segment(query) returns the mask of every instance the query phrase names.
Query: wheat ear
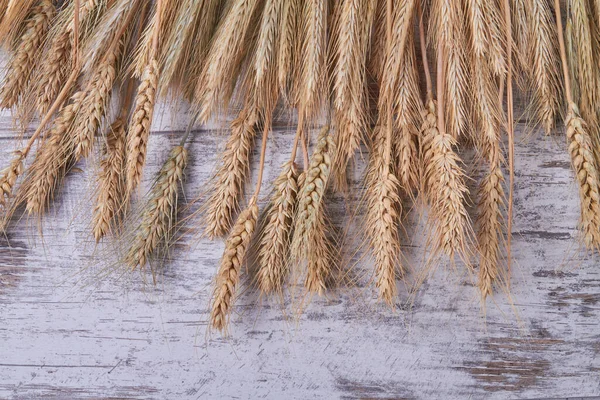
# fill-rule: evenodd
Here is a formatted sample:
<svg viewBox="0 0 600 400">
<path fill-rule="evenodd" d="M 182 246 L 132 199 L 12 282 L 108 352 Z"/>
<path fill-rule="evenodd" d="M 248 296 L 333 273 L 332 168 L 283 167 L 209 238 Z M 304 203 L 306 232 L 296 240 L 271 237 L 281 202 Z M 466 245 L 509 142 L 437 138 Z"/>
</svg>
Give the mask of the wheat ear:
<svg viewBox="0 0 600 400">
<path fill-rule="evenodd" d="M 248 169 L 255 136 L 256 114 L 255 109 L 251 106 L 242 110 L 237 118 L 231 124 L 231 134 L 222 157 L 222 162 L 215 176 L 212 186 L 213 190 L 206 203 L 207 207 L 204 214 L 206 228 L 204 234 L 210 238 L 226 235 L 230 228 L 232 219 L 237 210 L 238 200 L 243 191 Z"/>
<path fill-rule="evenodd" d="M 240 213 L 225 244 L 225 250 L 220 265 L 216 281 L 216 286 L 213 295 L 214 299 L 211 311 L 210 322 L 211 327 L 224 332 L 228 324 L 228 320 L 233 304 L 237 286 L 240 279 L 241 268 L 244 262 L 248 248 L 256 226 L 258 215 L 258 207 L 253 199 L 247 209 Z"/>
<path fill-rule="evenodd" d="M 9 64 L 7 76 L 0 91 L 0 105 L 5 108 L 13 107 L 18 101 L 26 87 L 31 73 L 37 61 L 38 51 L 43 43 L 49 28 L 49 24 L 55 13 L 55 8 L 50 0 L 42 0 L 34 10 L 31 18 L 27 21 L 25 29 L 14 55 Z"/>
<path fill-rule="evenodd" d="M 132 269 L 144 267 L 161 242 L 165 241 L 171 231 L 176 212 L 178 188 L 183 179 L 183 175 L 187 162 L 187 150 L 182 146 L 176 146 L 171 152 L 168 159 L 164 164 L 151 191 L 150 198 L 143 211 L 141 222 L 137 229 L 135 237 L 126 257 L 126 262 Z"/>
<path fill-rule="evenodd" d="M 216 32 L 212 45 L 207 55 L 205 66 L 196 87 L 195 98 L 199 107 L 199 122 L 203 123 L 207 121 L 219 105 L 221 101 L 229 97 L 233 84 L 236 80 L 238 71 L 248 47 L 246 39 L 251 28 L 254 13 L 259 3 L 259 0 L 234 0 Z"/>
<path fill-rule="evenodd" d="M 131 196 L 140 183 L 146 159 L 147 146 L 156 99 L 156 91 L 158 83 L 158 64 L 156 59 L 151 59 L 144 72 L 135 99 L 134 107 L 128 129 L 127 156 L 126 164 L 127 196 Z"/>
<path fill-rule="evenodd" d="M 6 208 L 6 202 L 11 196 L 16 182 L 19 177 L 23 172 L 23 168 L 24 154 L 20 151 L 16 151 L 15 156 L 8 167 L 4 170 L 0 176 L 0 206 Z"/>
<path fill-rule="evenodd" d="M 480 255 L 480 260 L 478 284 L 483 300 L 489 295 L 493 294 L 493 284 L 497 280 L 499 273 L 499 252 L 502 230 L 502 210 L 504 206 L 504 194 L 503 187 L 504 177 L 499 164 L 499 160 L 493 160 L 490 165 L 488 172 L 482 181 L 479 188 L 478 218 L 476 222 L 478 229 L 477 236 Z"/>
<path fill-rule="evenodd" d="M 329 277 L 331 268 L 331 254 L 329 250 L 325 232 L 324 209 L 323 200 L 331 172 L 331 161 L 335 146 L 329 132 L 329 127 L 325 126 L 319 136 L 317 146 L 310 160 L 309 167 L 304 176 L 304 181 L 299 194 L 298 205 L 295 218 L 293 238 L 291 244 L 291 253 L 292 259 L 298 262 L 306 260 L 308 264 L 305 286 L 309 292 L 315 292 L 322 294 L 326 286 L 326 281 Z"/>
<path fill-rule="evenodd" d="M 567 138 L 569 142 L 569 150 L 573 167 L 579 187 L 581 214 L 581 227 L 583 234 L 583 239 L 585 244 L 588 249 L 600 249 L 600 193 L 598 185 L 598 174 L 593 153 L 593 146 L 591 138 L 584 121 L 580 116 L 576 105 L 572 101 L 569 105 L 569 111 L 565 120 L 567 132 Z"/>
<path fill-rule="evenodd" d="M 389 162 L 390 158 L 386 156 L 387 146 L 386 139 L 386 131 L 377 126 L 374 131 L 373 143 L 367 176 L 367 200 L 366 231 L 375 260 L 375 269 L 376 285 L 379 291 L 379 298 L 392 306 L 397 292 L 396 283 L 397 272 L 404 272 L 400 263 L 400 247 L 399 232 L 401 205 L 399 194 L 400 184 L 393 172 L 392 164 Z"/>
<path fill-rule="evenodd" d="M 529 55 L 528 63 L 531 67 L 531 85 L 533 89 L 535 113 L 537 118 L 548 134 L 554 126 L 560 100 L 560 90 L 557 60 L 559 56 L 556 44 L 557 40 L 556 31 L 553 27 L 552 15 L 547 0 L 528 0 L 526 4 L 529 18 L 529 33 L 527 54 Z"/>
<path fill-rule="evenodd" d="M 422 105 L 420 97 L 420 92 L 413 34 L 409 34 L 404 56 L 400 65 L 400 72 L 397 83 L 397 87 L 393 102 L 393 107 L 396 117 L 394 121 L 394 128 L 398 131 L 394 135 L 393 144 L 398 163 L 396 171 L 400 184 L 406 193 L 410 193 L 418 187 L 419 166 L 417 149 L 418 145 L 419 125 L 421 118 L 420 112 Z"/>
<path fill-rule="evenodd" d="M 30 168 L 30 173 L 27 179 L 27 183 L 22 186 L 25 190 L 26 210 L 29 214 L 42 215 L 51 199 L 62 178 L 73 160 L 73 148 L 69 135 L 74 120 L 81 107 L 85 92 L 79 91 L 72 96 L 69 104 L 61 109 L 49 133 L 49 138 L 39 150 Z"/>
<path fill-rule="evenodd" d="M 290 239 L 292 228 L 292 220 L 295 212 L 298 189 L 298 171 L 293 161 L 289 161 L 283 165 L 282 172 L 274 183 L 274 191 L 271 198 L 271 203 L 265 217 L 265 228 L 260 241 L 259 268 L 257 275 L 258 286 L 262 294 L 281 293 L 284 280 L 287 274 L 287 258 L 289 251 Z"/>
<path fill-rule="evenodd" d="M 93 214 L 93 234 L 97 243 L 101 238 L 110 233 L 115 231 L 118 216 L 123 207 L 125 184 L 123 172 L 125 166 L 126 148 L 126 120 L 122 117 L 118 117 L 112 124 L 109 129 L 107 135 L 107 142 L 105 152 L 105 156 L 101 162 L 101 171 L 98 180 L 98 193 L 96 203 Z"/>
<path fill-rule="evenodd" d="M 569 0 L 573 30 L 574 43 L 576 58 L 574 63 L 576 71 L 576 77 L 580 94 L 579 105 L 582 116 L 590 126 L 594 126 L 597 122 L 597 103 L 599 99 L 597 74 L 594 73 L 596 66 L 593 53 L 591 25 L 590 19 L 591 11 L 588 2 L 581 0 Z"/>
<path fill-rule="evenodd" d="M 120 54 L 121 46 L 118 45 L 111 49 L 110 48 L 103 61 L 99 64 L 90 80 L 89 85 L 90 89 L 87 92 L 81 110 L 74 123 L 74 134 L 75 159 L 78 160 L 88 156 L 92 149 L 95 136 L 102 122 L 106 108 L 109 104 L 113 86 L 117 73 L 117 64 Z"/>
<path fill-rule="evenodd" d="M 336 153 L 334 158 L 336 187 L 340 188 L 345 185 L 345 171 L 348 163 L 364 139 L 367 126 L 366 75 L 366 65 L 369 48 L 371 41 L 371 33 L 377 2 L 373 0 L 349 0 L 342 3 L 338 21 L 335 28 L 337 38 L 333 45 L 334 49 L 335 65 L 333 80 L 334 106 L 338 128 L 336 134 Z"/>
<path fill-rule="evenodd" d="M 291 92 L 298 73 L 300 59 L 300 39 L 299 41 L 302 5 L 302 0 L 289 0 L 284 2 L 278 54 L 277 71 L 277 79 L 280 91 L 287 102 L 290 104 L 295 104 L 295 94 Z"/>
</svg>

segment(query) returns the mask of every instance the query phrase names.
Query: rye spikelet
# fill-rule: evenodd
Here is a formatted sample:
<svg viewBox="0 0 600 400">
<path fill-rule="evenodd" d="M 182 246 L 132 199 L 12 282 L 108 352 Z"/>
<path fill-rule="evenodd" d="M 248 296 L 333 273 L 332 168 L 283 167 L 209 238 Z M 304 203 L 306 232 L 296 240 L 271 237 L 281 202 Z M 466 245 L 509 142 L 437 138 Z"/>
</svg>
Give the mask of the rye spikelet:
<svg viewBox="0 0 600 400">
<path fill-rule="evenodd" d="M 327 261 L 331 259 L 325 232 L 324 209 L 323 200 L 331 171 L 331 159 L 335 146 L 329 132 L 329 127 L 324 127 L 319 136 L 317 146 L 311 158 L 308 170 L 306 171 L 302 188 L 299 194 L 298 205 L 295 218 L 294 233 L 291 245 L 291 255 L 293 260 L 300 262 L 304 260 L 308 261 L 308 269 L 305 286 L 309 292 L 318 292 L 320 295 L 326 286 L 331 264 Z M 320 256 L 326 256 L 322 260 Z"/>
<path fill-rule="evenodd" d="M 333 77 L 334 107 L 337 121 L 336 150 L 334 165 L 336 166 L 335 177 L 336 185 L 339 189 L 345 186 L 345 176 L 346 166 L 364 139 L 367 123 L 366 65 L 369 48 L 371 41 L 371 33 L 376 7 L 376 0 L 345 0 L 342 5 L 338 23 L 336 24 L 337 38 L 333 45 L 336 64 Z"/>
<path fill-rule="evenodd" d="M 171 152 L 168 159 L 164 164 L 151 191 L 150 198 L 143 211 L 141 222 L 136 231 L 135 237 L 126 257 L 126 262 L 132 269 L 144 267 L 149 259 L 161 243 L 165 241 L 170 234 L 176 214 L 177 196 L 180 183 L 182 182 L 184 170 L 187 163 L 187 150 L 182 146 L 176 146 Z"/>
<path fill-rule="evenodd" d="M 387 146 L 386 141 L 386 131 L 377 126 L 373 134 L 374 138 L 367 176 L 367 210 L 366 231 L 375 260 L 375 273 L 376 285 L 379 290 L 379 298 L 392 306 L 397 293 L 396 282 L 397 273 L 403 271 L 400 261 L 400 249 L 399 232 L 401 205 L 399 194 L 400 184 L 393 172 L 392 165 L 386 161 Z"/>
<path fill-rule="evenodd" d="M 257 221 L 258 215 L 258 207 L 253 197 L 247 209 L 240 214 L 228 237 L 225 246 L 225 250 L 220 265 L 216 280 L 210 319 L 210 327 L 226 333 L 229 320 L 233 305 L 237 287 L 240 279 L 241 268 L 245 261 L 247 251 L 250 245 Z"/>
<path fill-rule="evenodd" d="M 152 59 L 146 68 L 143 75 L 136 95 L 134 107 L 128 130 L 127 155 L 126 165 L 127 195 L 129 198 L 138 186 L 140 182 L 146 159 L 147 143 L 149 137 L 156 97 L 156 92 L 158 81 L 158 65 L 156 59 Z"/>
<path fill-rule="evenodd" d="M 93 214 L 93 234 L 96 242 L 111 232 L 115 232 L 118 222 L 119 215 L 124 205 L 124 198 L 125 182 L 123 171 L 125 167 L 126 147 L 126 122 L 124 118 L 120 117 L 113 122 L 107 133 L 107 143 L 105 151 L 105 155 L 101 163 L 101 171 L 98 180 L 98 191 L 96 203 Z"/>
<path fill-rule="evenodd" d="M 222 101 L 229 98 L 237 77 L 237 73 L 248 47 L 247 39 L 251 28 L 253 17 L 259 1 L 255 0 L 234 0 L 216 33 L 213 42 L 206 59 L 205 67 L 196 87 L 195 98 L 199 107 L 199 122 L 203 123 L 207 121 Z"/>
<path fill-rule="evenodd" d="M 13 189 L 19 176 L 23 173 L 23 166 L 24 156 L 21 151 L 16 151 L 15 156 L 8 167 L 4 170 L 0 176 L 0 207 L 6 208 L 6 202 L 12 195 Z"/>
<path fill-rule="evenodd" d="M 265 228 L 260 241 L 259 268 L 257 275 L 258 286 L 262 294 L 281 293 L 284 280 L 288 273 L 287 264 L 292 226 L 292 221 L 295 211 L 298 188 L 298 171 L 293 162 L 287 162 L 283 167 L 281 173 L 274 183 L 274 190 L 269 208 L 265 216 L 266 222 Z"/>
<path fill-rule="evenodd" d="M 598 186 L 598 174 L 594 159 L 592 141 L 586 125 L 583 119 L 579 115 L 578 107 L 573 102 L 569 106 L 569 111 L 565 120 L 567 132 L 567 138 L 569 142 L 569 152 L 571 156 L 571 160 L 579 187 L 581 214 L 581 227 L 583 234 L 583 241 L 588 249 L 600 249 L 600 194 Z"/>
<path fill-rule="evenodd" d="M 206 203 L 207 207 L 204 213 L 205 223 L 205 229 L 204 234 L 211 239 L 226 235 L 231 226 L 232 219 L 238 207 L 238 200 L 243 193 L 255 136 L 256 114 L 253 108 L 249 107 L 242 110 L 239 116 L 231 124 L 231 134 L 222 157 L 222 161 L 213 181 L 212 186 L 212 192 Z"/>
<path fill-rule="evenodd" d="M 559 58 L 557 44 L 557 35 L 553 25 L 553 18 L 547 0 L 527 0 L 526 4 L 528 11 L 528 25 L 529 33 L 527 54 L 529 55 L 528 62 L 531 67 L 530 85 L 533 90 L 533 104 L 536 117 L 548 134 L 554 126 L 561 97 L 560 92 L 558 65 Z"/>
<path fill-rule="evenodd" d="M 54 15 L 55 10 L 54 6 L 50 0 L 42 0 L 34 10 L 31 18 L 27 21 L 24 32 L 20 39 L 18 46 L 10 62 L 7 75 L 0 90 L 0 105 L 5 108 L 11 108 L 17 103 L 21 95 L 28 84 L 28 80 L 39 56 L 39 50 L 44 41 L 49 28 L 49 24 Z"/>
</svg>

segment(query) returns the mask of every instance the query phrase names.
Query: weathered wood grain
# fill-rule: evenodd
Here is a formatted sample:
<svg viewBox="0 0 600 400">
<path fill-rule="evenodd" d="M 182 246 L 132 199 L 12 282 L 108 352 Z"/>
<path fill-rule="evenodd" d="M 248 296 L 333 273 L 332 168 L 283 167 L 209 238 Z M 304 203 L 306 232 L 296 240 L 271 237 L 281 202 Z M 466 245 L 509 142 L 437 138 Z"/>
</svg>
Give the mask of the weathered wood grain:
<svg viewBox="0 0 600 400">
<path fill-rule="evenodd" d="M 268 399 L 393 398 L 485 399 L 590 397 L 600 395 L 600 272 L 599 257 L 581 254 L 577 240 L 578 200 L 562 133 L 553 138 L 525 135 L 520 125 L 516 155 L 516 182 L 513 254 L 515 258 L 511 301 L 502 293 L 489 302 L 485 317 L 480 309 L 478 295 L 468 276 L 455 275 L 451 268 L 441 268 L 425 282 L 410 308 L 407 290 L 402 284 L 395 313 L 377 304 L 368 279 L 369 261 L 348 262 L 362 279 L 356 288 L 341 288 L 326 299 L 314 299 L 300 318 L 286 317 L 277 302 L 261 300 L 249 289 L 239 297 L 229 339 L 206 334 L 210 288 L 224 244 L 195 239 L 191 233 L 176 247 L 156 289 L 137 273 L 120 275 L 115 260 L 119 249 L 111 245 L 94 247 L 89 227 L 92 168 L 80 165 L 84 172 L 72 172 L 38 233 L 38 221 L 20 220 L 0 243 L 0 398 L 96 399 L 100 398 L 159 399 L 264 398 Z M 185 194 L 192 198 L 204 189 L 226 137 L 217 130 L 199 130 L 193 135 Z M 174 118 L 165 110 L 156 114 L 145 179 L 147 185 L 188 122 L 183 109 Z M 294 130 L 282 118 L 268 147 L 265 182 L 272 182 L 288 153 Z M 424 226 L 407 221 L 410 237 L 403 249 L 412 268 L 419 271 L 423 262 Z M 5 166 L 16 143 L 9 114 L 0 116 L 0 162 Z M 338 197 L 331 202 L 336 219 L 343 214 L 346 202 Z M 358 188 L 361 174 L 355 173 L 352 187 Z M 418 220 L 415 210 L 406 218 Z M 359 171 L 365 163 L 356 157 Z"/>
</svg>

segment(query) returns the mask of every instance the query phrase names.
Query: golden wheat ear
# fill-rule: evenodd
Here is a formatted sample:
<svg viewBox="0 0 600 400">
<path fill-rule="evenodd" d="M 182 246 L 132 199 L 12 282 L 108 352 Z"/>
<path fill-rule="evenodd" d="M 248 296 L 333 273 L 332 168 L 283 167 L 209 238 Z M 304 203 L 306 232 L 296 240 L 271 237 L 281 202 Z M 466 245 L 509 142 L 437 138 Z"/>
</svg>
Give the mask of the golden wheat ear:
<svg viewBox="0 0 600 400">
<path fill-rule="evenodd" d="M 239 198 L 243 193 L 250 162 L 250 158 L 256 133 L 255 129 L 257 121 L 253 106 L 242 110 L 239 116 L 231 123 L 231 134 L 222 157 L 221 164 L 211 184 L 212 191 L 203 208 L 202 212 L 205 226 L 204 235 L 210 238 L 225 236 L 231 227 L 231 223 L 237 211 Z"/>
<path fill-rule="evenodd" d="M 281 173 L 274 183 L 274 189 L 269 207 L 265 217 L 265 227 L 261 235 L 259 246 L 259 269 L 256 277 L 259 290 L 264 294 L 281 293 L 285 279 L 288 274 L 288 260 L 293 218 L 295 212 L 298 189 L 298 171 L 293 161 L 289 161 L 283 165 Z"/>
<path fill-rule="evenodd" d="M 5 108 L 10 108 L 16 105 L 28 85 L 28 81 L 37 61 L 43 44 L 49 29 L 50 24 L 55 12 L 55 8 L 50 0 L 42 0 L 34 9 L 31 16 L 27 22 L 24 32 L 21 37 L 17 48 L 8 66 L 8 72 L 0 92 L 0 105 Z"/>
<path fill-rule="evenodd" d="M 187 150 L 182 146 L 176 146 L 171 152 L 167 160 L 163 165 L 152 189 L 149 200 L 142 212 L 142 220 L 136 231 L 135 237 L 126 257 L 126 264 L 131 268 L 144 268 L 149 259 L 157 250 L 160 244 L 164 243 L 172 231 L 173 223 L 176 216 L 179 187 L 182 181 L 185 168 L 187 164 Z"/>
</svg>

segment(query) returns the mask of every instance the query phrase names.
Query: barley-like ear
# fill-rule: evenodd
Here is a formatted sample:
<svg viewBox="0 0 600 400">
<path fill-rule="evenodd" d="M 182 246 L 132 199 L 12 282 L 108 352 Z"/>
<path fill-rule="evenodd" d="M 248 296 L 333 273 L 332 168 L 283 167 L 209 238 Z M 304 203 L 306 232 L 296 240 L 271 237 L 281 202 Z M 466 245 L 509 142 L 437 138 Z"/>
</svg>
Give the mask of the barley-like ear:
<svg viewBox="0 0 600 400">
<path fill-rule="evenodd" d="M 251 154 L 255 137 L 256 113 L 251 106 L 242 110 L 239 116 L 231 124 L 231 134 L 222 157 L 221 165 L 218 170 L 212 184 L 212 192 L 206 203 L 206 208 L 203 213 L 206 227 L 204 233 L 207 237 L 212 238 L 226 235 L 230 228 L 232 219 L 238 207 L 238 201 L 243 192 L 245 182 L 249 167 Z"/>
<path fill-rule="evenodd" d="M 291 255 L 293 260 L 297 262 L 308 261 L 308 269 L 305 286 L 310 292 L 316 292 L 322 294 L 331 271 L 331 254 L 325 231 L 324 208 L 323 200 L 331 172 L 331 159 L 335 146 L 329 132 L 329 127 L 324 127 L 319 136 L 317 146 L 311 158 L 309 167 L 305 174 L 303 184 L 299 196 L 294 226 L 294 233 L 291 245 Z"/>
<path fill-rule="evenodd" d="M 554 126 L 556 117 L 561 99 L 558 68 L 558 60 L 557 33 L 553 26 L 553 18 L 547 0 L 527 0 L 526 4 L 529 24 L 529 33 L 527 54 L 529 55 L 528 62 L 531 67 L 532 73 L 530 77 L 536 117 L 548 134 Z"/>
<path fill-rule="evenodd" d="M 220 265 L 216 280 L 210 318 L 210 327 L 226 333 L 229 321 L 229 317 L 233 308 L 234 298 L 239 283 L 242 265 L 244 264 L 249 246 L 256 226 L 258 215 L 258 207 L 253 197 L 247 209 L 240 214 L 227 239 L 223 256 Z"/>
<path fill-rule="evenodd" d="M 97 243 L 103 237 L 111 232 L 115 232 L 118 222 L 119 215 L 122 210 L 124 203 L 125 180 L 123 174 L 125 166 L 126 151 L 126 122 L 123 117 L 118 117 L 110 127 L 107 133 L 107 145 L 105 151 L 105 156 L 101 162 L 101 171 L 98 180 L 98 191 L 96 203 L 93 214 L 93 234 Z"/>
<path fill-rule="evenodd" d="M 23 0 L 19 1 L 11 0 L 0 0 L 0 15 L 1 19 L 0 30 L 0 42 L 10 45 L 15 42 L 21 30 L 21 26 L 26 19 L 32 7 L 34 7 L 36 0 Z"/>
<path fill-rule="evenodd" d="M 478 229 L 477 234 L 480 257 L 479 275 L 478 284 L 483 300 L 489 295 L 493 294 L 493 284 L 497 280 L 499 273 L 499 253 L 502 231 L 502 212 L 505 197 L 503 189 L 504 177 L 498 161 L 490 164 L 489 170 L 480 185 L 479 190 L 478 215 L 476 223 Z"/>
<path fill-rule="evenodd" d="M 143 210 L 141 222 L 136 231 L 135 237 L 126 257 L 126 263 L 132 268 L 144 268 L 149 259 L 155 252 L 160 244 L 166 241 L 172 230 L 174 219 L 176 215 L 177 197 L 179 186 L 182 182 L 184 170 L 187 163 L 187 150 L 182 146 L 176 146 L 171 152 L 167 160 L 162 167 L 157 179 L 151 191 L 150 198 Z"/>
<path fill-rule="evenodd" d="M 6 208 L 6 202 L 12 195 L 13 189 L 19 176 L 23 173 L 23 168 L 24 154 L 20 151 L 15 152 L 15 156 L 8 167 L 0 173 L 0 207 Z"/>
<path fill-rule="evenodd" d="M 274 183 L 274 190 L 269 207 L 265 217 L 265 227 L 260 241 L 259 268 L 257 275 L 258 286 L 262 294 L 281 293 L 284 280 L 288 273 L 287 266 L 293 217 L 295 212 L 298 189 L 298 170 L 291 160 L 284 165 L 281 173 Z"/>
<path fill-rule="evenodd" d="M 0 92 L 0 105 L 5 108 L 13 107 L 18 101 L 21 95 L 27 86 L 30 75 L 39 57 L 39 50 L 44 42 L 49 26 L 49 24 L 54 15 L 55 11 L 54 6 L 50 0 L 42 0 L 37 7 L 35 7 L 31 17 L 27 22 L 24 32 L 20 39 L 18 46 L 12 58 L 8 67 L 8 72 Z"/>
<path fill-rule="evenodd" d="M 450 134 L 440 132 L 436 125 L 435 105 L 431 99 L 427 105 L 423 130 L 427 145 L 427 154 L 424 155 L 425 167 L 426 193 L 430 203 L 432 220 L 434 224 L 433 233 L 433 255 L 437 256 L 442 252 L 447 254 L 452 260 L 457 253 L 466 262 L 468 262 L 469 246 L 472 242 L 473 232 L 471 222 L 465 204 L 465 196 L 468 191 L 465 182 L 465 173 L 460 164 L 460 159 L 454 150 L 457 141 Z"/>
<path fill-rule="evenodd" d="M 376 7 L 376 0 L 347 0 L 343 2 L 336 27 L 336 40 L 333 44 L 333 51 L 335 59 L 335 66 L 333 76 L 334 107 L 337 121 L 336 146 L 336 151 L 334 164 L 336 168 L 335 175 L 336 187 L 341 188 L 345 186 L 345 172 L 348 163 L 364 139 L 368 123 L 368 118 L 366 84 L 366 69 L 367 57 L 371 40 L 371 33 Z"/>
<path fill-rule="evenodd" d="M 593 153 L 592 140 L 583 119 L 579 115 L 578 107 L 573 103 L 569 103 L 569 111 L 565 120 L 572 164 L 579 187 L 581 211 L 581 227 L 583 234 L 583 241 L 588 249 L 600 249 L 600 194 L 598 184 L 598 174 Z"/>
<path fill-rule="evenodd" d="M 140 183 L 146 159 L 147 146 L 156 99 L 156 93 L 158 81 L 158 65 L 156 59 L 152 59 L 145 69 L 142 79 L 137 92 L 132 116 L 129 124 L 128 133 L 126 169 L 127 189 L 127 197 L 131 196 Z"/>
<path fill-rule="evenodd" d="M 396 283 L 396 277 L 398 273 L 402 273 L 403 269 L 400 263 L 400 246 L 399 233 L 401 206 L 399 194 L 400 184 L 393 172 L 392 164 L 385 162 L 390 159 L 384 154 L 387 150 L 385 129 L 377 126 L 373 134 L 374 138 L 367 175 L 367 200 L 366 231 L 375 260 L 375 273 L 376 285 L 379 290 L 379 298 L 392 306 L 397 292 Z"/>
<path fill-rule="evenodd" d="M 250 32 L 254 14 L 259 3 L 259 0 L 234 0 L 216 32 L 212 45 L 208 53 L 205 66 L 200 78 L 197 83 L 195 94 L 195 99 L 199 107 L 200 113 L 199 121 L 203 123 L 207 121 L 223 100 L 228 98 L 235 83 L 240 65 L 247 51 L 247 40 Z"/>
</svg>

